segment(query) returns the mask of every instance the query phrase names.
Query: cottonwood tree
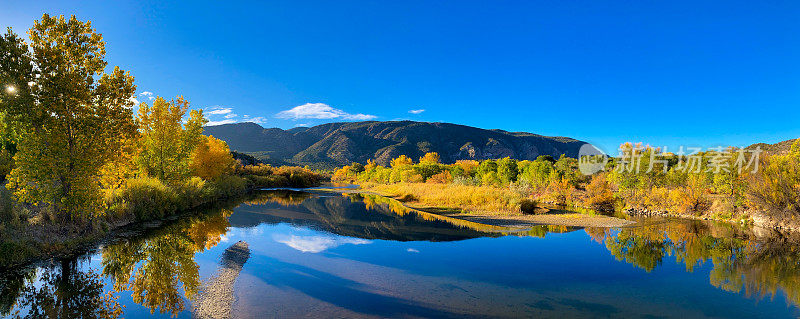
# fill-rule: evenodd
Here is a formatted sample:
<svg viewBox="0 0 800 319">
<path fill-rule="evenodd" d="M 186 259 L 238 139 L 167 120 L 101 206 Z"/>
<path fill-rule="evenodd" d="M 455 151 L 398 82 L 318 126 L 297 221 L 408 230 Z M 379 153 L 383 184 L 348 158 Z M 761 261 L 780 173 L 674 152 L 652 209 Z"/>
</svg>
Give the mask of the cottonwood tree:
<svg viewBox="0 0 800 319">
<path fill-rule="evenodd" d="M 15 167 L 10 174 L 8 186 L 20 201 L 46 204 L 53 208 L 58 218 L 64 221 L 91 216 L 100 205 L 99 172 L 121 148 L 125 140 L 135 133 L 131 98 L 135 92 L 134 78 L 116 66 L 111 73 L 106 74 L 105 45 L 100 34 L 95 32 L 90 22 L 79 21 L 74 15 L 67 20 L 64 16 L 52 17 L 46 14 L 28 32 L 30 45 L 9 31 L 0 42 L 3 48 L 1 71 L 5 94 L 0 103 L 0 108 L 20 133 L 15 160 Z"/>
<path fill-rule="evenodd" d="M 201 110 L 191 110 L 187 122 L 183 124 L 183 118 L 189 107 L 189 102 L 180 96 L 175 99 L 168 101 L 160 97 L 155 98 L 152 107 L 146 103 L 141 103 L 138 113 L 137 122 L 139 126 L 140 138 L 140 150 L 135 162 L 144 173 L 170 183 L 181 181 L 190 175 L 190 168 L 191 154 L 202 139 L 202 127 L 208 121 L 204 118 Z"/>
<path fill-rule="evenodd" d="M 190 168 L 194 175 L 207 180 L 211 180 L 219 178 L 220 176 L 232 173 L 235 167 L 236 162 L 231 154 L 227 143 L 212 136 L 201 136 L 200 142 L 192 153 L 192 158 Z"/>
</svg>

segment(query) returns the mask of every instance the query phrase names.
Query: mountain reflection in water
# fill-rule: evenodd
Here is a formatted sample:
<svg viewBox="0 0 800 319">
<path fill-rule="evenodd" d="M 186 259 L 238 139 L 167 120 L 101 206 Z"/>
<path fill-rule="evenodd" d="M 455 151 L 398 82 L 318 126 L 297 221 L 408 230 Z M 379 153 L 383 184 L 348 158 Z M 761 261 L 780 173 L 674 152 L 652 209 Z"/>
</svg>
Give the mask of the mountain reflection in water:
<svg viewBox="0 0 800 319">
<path fill-rule="evenodd" d="M 800 304 L 800 251 L 796 237 L 772 232 L 764 234 L 733 225 L 699 221 L 643 219 L 636 226 L 619 229 L 583 228 L 541 225 L 525 231 L 465 221 L 409 209 L 398 202 L 381 196 L 287 191 L 262 191 L 243 201 L 219 207 L 101 247 L 98 253 L 33 268 L 7 270 L 0 275 L 0 315 L 7 317 L 136 317 L 149 316 L 186 317 L 201 310 L 224 308 L 225 316 L 251 316 L 273 310 L 276 317 L 300 315 L 328 317 L 353 316 L 492 317 L 576 315 L 589 316 L 655 315 L 682 311 L 691 316 L 737 316 L 742 309 L 696 310 L 701 303 L 729 303 L 764 316 L 795 315 Z M 762 302 L 750 306 L 711 291 L 682 309 L 672 307 L 669 299 L 663 304 L 646 304 L 660 291 L 637 290 L 635 282 L 629 285 L 631 291 L 606 291 L 606 295 L 593 295 L 593 281 L 603 281 L 604 274 L 650 280 L 669 275 L 693 285 L 690 272 L 708 271 L 707 281 L 718 291 L 724 291 Z M 230 250 L 246 244 L 232 245 L 231 239 L 248 241 L 247 257 L 231 264 Z M 224 287 L 224 302 L 206 297 L 215 294 L 210 287 Z M 616 261 L 608 264 L 601 256 L 610 253 Z M 668 265 L 681 265 L 681 271 L 667 272 Z M 312 313 L 302 312 L 303 307 L 326 310 Z M 630 264 L 634 269 L 619 269 L 619 262 Z M 627 302 L 632 298 L 642 298 L 642 304 Z M 598 255 L 599 246 L 607 252 Z"/>
</svg>

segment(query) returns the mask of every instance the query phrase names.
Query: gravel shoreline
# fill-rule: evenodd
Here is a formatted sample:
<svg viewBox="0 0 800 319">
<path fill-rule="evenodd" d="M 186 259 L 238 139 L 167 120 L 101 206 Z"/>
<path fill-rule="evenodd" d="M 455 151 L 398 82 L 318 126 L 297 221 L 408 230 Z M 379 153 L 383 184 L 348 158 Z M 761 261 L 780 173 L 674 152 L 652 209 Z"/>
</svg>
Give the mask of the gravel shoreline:
<svg viewBox="0 0 800 319">
<path fill-rule="evenodd" d="M 514 227 L 527 227 L 539 225 L 557 225 L 577 227 L 595 227 L 614 228 L 628 226 L 636 222 L 619 218 L 599 215 L 589 215 L 577 213 L 555 214 L 516 215 L 481 213 L 460 213 L 458 214 L 447 214 L 448 217 L 457 218 L 479 223 L 497 226 Z"/>
</svg>

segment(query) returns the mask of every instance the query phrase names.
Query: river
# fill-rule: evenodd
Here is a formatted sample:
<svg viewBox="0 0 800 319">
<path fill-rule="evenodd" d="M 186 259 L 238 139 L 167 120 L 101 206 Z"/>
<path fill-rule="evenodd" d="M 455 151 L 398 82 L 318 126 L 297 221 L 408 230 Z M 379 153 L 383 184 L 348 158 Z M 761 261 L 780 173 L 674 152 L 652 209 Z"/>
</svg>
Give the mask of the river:
<svg viewBox="0 0 800 319">
<path fill-rule="evenodd" d="M 759 233 L 743 227 L 721 223 L 667 219 L 638 219 L 634 226 L 616 229 L 539 226 L 521 231 L 443 217 L 405 208 L 399 202 L 376 196 L 313 191 L 271 190 L 148 229 L 126 228 L 122 236 L 73 259 L 49 261 L 0 273 L 0 314 L 4 317 L 162 317 L 253 318 L 430 317 L 487 318 L 532 317 L 717 318 L 721 317 L 776 318 L 800 316 L 800 246 L 791 236 Z"/>
</svg>

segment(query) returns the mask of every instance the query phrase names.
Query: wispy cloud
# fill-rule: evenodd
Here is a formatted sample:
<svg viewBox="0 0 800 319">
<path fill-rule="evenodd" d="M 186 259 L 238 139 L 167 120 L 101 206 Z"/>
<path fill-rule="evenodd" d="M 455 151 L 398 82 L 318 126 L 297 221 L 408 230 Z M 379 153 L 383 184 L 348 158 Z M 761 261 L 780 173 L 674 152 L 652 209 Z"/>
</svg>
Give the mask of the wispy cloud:
<svg viewBox="0 0 800 319">
<path fill-rule="evenodd" d="M 205 125 L 212 126 L 226 124 L 230 124 L 240 122 L 237 119 L 238 115 L 233 112 L 233 108 L 224 106 L 215 105 L 207 107 L 203 110 L 204 116 L 210 121 Z"/>
<path fill-rule="evenodd" d="M 209 120 L 206 125 L 208 126 L 212 126 L 219 125 L 228 124 L 237 123 L 237 121 L 233 119 L 224 119 L 220 120 Z"/>
<path fill-rule="evenodd" d="M 264 117 L 252 117 L 249 115 L 244 115 L 242 119 L 242 122 L 250 122 L 258 124 L 263 124 L 267 122 L 267 119 Z"/>
<path fill-rule="evenodd" d="M 139 95 L 148 99 L 152 101 L 153 100 L 155 99 L 155 96 L 153 92 L 147 91 L 143 91 L 145 92 L 141 92 Z"/>
<path fill-rule="evenodd" d="M 206 107 L 205 114 L 208 115 L 224 115 L 232 113 L 232 108 L 228 107 L 216 106 L 212 106 L 207 108 Z"/>
<path fill-rule="evenodd" d="M 408 113 L 413 114 L 419 114 L 424 112 L 426 110 L 424 109 L 412 109 L 414 110 L 409 110 Z"/>
<path fill-rule="evenodd" d="M 377 118 L 378 116 L 358 113 L 359 114 L 351 114 L 339 109 L 334 108 L 324 103 L 307 103 L 275 114 L 277 118 L 297 120 L 302 119 L 332 119 L 355 120 L 369 120 Z"/>
</svg>

